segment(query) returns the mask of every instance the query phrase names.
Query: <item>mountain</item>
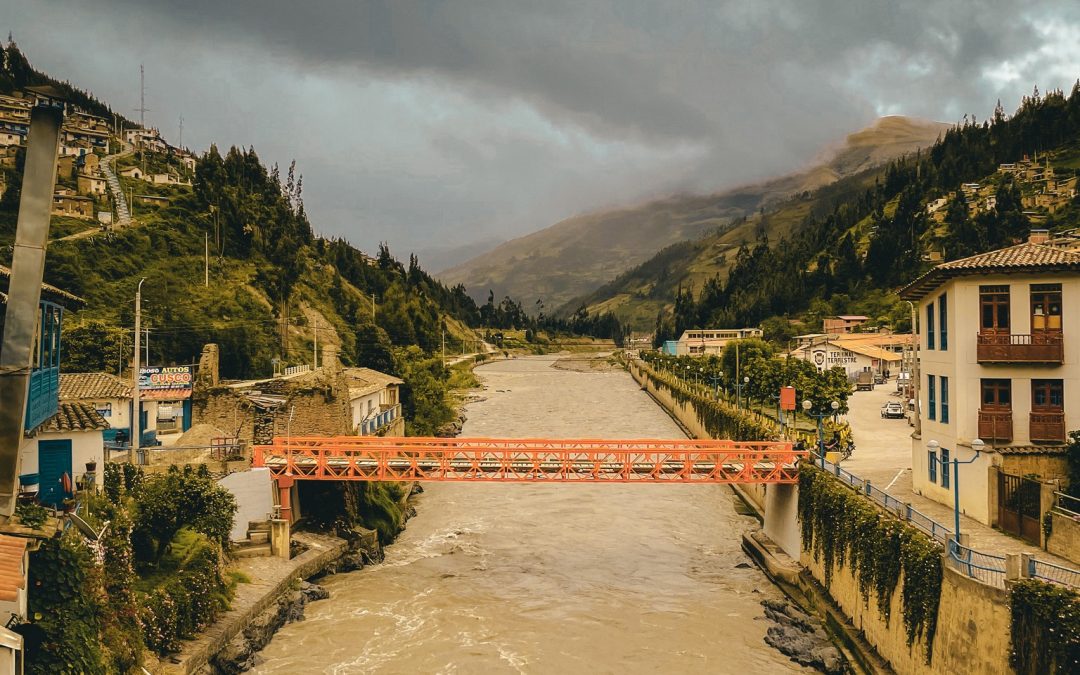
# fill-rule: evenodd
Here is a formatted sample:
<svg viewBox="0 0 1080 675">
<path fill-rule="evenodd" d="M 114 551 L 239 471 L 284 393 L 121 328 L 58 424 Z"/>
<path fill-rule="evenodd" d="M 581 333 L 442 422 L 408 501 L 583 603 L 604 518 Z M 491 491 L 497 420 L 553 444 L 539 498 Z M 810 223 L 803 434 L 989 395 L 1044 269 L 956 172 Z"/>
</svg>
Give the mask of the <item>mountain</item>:
<svg viewBox="0 0 1080 675">
<path fill-rule="evenodd" d="M 811 191 L 934 142 L 948 125 L 903 117 L 885 117 L 827 150 L 814 165 L 803 171 L 754 185 L 744 186 L 708 195 L 678 195 L 636 206 L 575 216 L 527 236 L 516 238 L 439 275 L 447 284 L 462 283 L 475 294 L 486 295 L 489 289 L 498 297 L 508 295 L 520 300 L 528 308 L 538 297 L 551 309 L 593 290 L 667 246 L 727 229 L 737 220 L 801 192 Z"/>
<path fill-rule="evenodd" d="M 792 321 L 801 322 L 804 328 L 818 328 L 822 317 L 831 314 L 864 314 L 874 323 L 902 331 L 910 328 L 910 309 L 894 292 L 941 261 L 954 260 L 1012 245 L 1027 238 L 1034 225 L 1054 233 L 1075 232 L 1080 224 L 1080 82 L 1068 97 L 1060 90 L 1026 97 L 1011 117 L 999 107 L 981 124 L 971 120 L 947 130 L 939 141 L 927 149 L 860 172 L 810 193 L 801 193 L 776 208 L 747 218 L 728 232 L 672 246 L 582 300 L 593 310 L 614 310 L 617 316 L 632 318 L 635 328 L 655 328 L 654 340 L 673 339 L 690 327 L 762 326 L 766 338 L 783 343 L 797 330 Z"/>
</svg>

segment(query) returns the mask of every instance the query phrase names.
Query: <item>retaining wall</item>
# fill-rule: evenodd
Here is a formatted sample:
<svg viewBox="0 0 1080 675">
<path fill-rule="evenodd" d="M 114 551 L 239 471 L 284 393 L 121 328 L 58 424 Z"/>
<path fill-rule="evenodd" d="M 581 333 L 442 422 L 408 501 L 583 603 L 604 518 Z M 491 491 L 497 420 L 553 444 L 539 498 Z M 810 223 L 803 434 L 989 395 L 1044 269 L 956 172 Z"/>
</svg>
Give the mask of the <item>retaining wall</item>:
<svg viewBox="0 0 1080 675">
<path fill-rule="evenodd" d="M 849 568 L 834 568 L 830 586 L 822 590 L 850 620 L 853 628 L 862 632 L 866 640 L 898 673 L 916 675 L 947 673 L 995 674 L 1012 672 L 1009 666 L 1010 613 L 1006 591 L 978 582 L 945 566 L 932 664 L 925 664 L 925 642 L 917 641 L 909 648 L 903 618 L 903 580 L 899 583 L 892 598 L 891 615 L 888 623 L 879 610 L 872 590 L 869 603 L 864 602 L 857 579 Z M 820 585 L 824 585 L 824 567 L 801 549 L 801 537 L 797 516 L 797 486 L 746 485 L 736 487 L 764 516 L 766 536 L 802 565 Z M 692 404 L 679 404 L 664 390 L 656 388 L 632 362 L 629 369 L 635 380 L 664 408 L 697 438 L 709 438 Z M 1080 524 L 1072 523 L 1076 528 L 1076 536 L 1080 540 Z M 1063 543 L 1071 534 L 1061 537 Z"/>
</svg>

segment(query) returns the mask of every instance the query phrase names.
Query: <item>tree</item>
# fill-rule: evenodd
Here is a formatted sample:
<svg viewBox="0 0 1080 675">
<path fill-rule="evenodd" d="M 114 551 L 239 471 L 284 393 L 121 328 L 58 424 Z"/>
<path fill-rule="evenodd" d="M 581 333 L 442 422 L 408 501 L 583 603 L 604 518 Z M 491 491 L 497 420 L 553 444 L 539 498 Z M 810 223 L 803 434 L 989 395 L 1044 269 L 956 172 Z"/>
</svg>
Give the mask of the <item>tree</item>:
<svg viewBox="0 0 1080 675">
<path fill-rule="evenodd" d="M 195 471 L 190 465 L 181 470 L 172 465 L 168 472 L 147 478 L 138 497 L 138 512 L 132 536 L 137 558 L 145 565 L 154 566 L 162 559 L 179 530 L 186 526 L 227 547 L 236 507 L 235 497 L 212 479 L 205 464 Z"/>
<path fill-rule="evenodd" d="M 121 364 L 129 363 L 133 348 L 133 340 L 125 335 L 125 330 L 110 325 L 102 320 L 90 319 L 70 327 L 65 326 L 61 356 L 61 370 L 68 373 L 89 372 L 115 372 L 120 375 Z"/>
<path fill-rule="evenodd" d="M 385 330 L 373 324 L 367 323 L 357 324 L 355 331 L 356 343 L 355 361 L 358 366 L 370 368 L 385 373 L 392 373 L 396 372 L 390 338 Z"/>
</svg>

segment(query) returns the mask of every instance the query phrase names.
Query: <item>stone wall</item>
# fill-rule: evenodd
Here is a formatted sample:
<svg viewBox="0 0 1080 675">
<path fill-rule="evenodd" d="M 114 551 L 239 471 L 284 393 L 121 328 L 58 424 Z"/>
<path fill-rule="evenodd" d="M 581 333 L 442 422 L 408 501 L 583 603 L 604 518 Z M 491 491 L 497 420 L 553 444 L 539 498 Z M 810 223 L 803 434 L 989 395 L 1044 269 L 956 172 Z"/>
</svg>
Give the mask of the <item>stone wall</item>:
<svg viewBox="0 0 1080 675">
<path fill-rule="evenodd" d="M 1046 542 L 1048 551 L 1052 554 L 1080 563 L 1080 521 L 1052 510 L 1050 516 L 1052 520 L 1051 533 Z"/>
<path fill-rule="evenodd" d="M 831 583 L 826 592 L 851 620 L 855 629 L 861 630 L 867 640 L 897 673 L 917 675 L 944 673 L 996 674 L 1008 671 L 1010 624 L 1010 615 L 1006 591 L 978 582 L 945 566 L 943 578 L 937 628 L 933 648 L 933 660 L 928 666 L 925 660 L 925 643 L 920 640 L 908 647 L 903 618 L 903 578 L 899 583 L 892 598 L 890 619 L 887 623 L 872 592 L 869 602 L 864 601 L 856 577 L 849 567 L 834 567 Z M 814 560 L 812 554 L 804 552 L 799 560 L 820 584 L 824 579 L 824 564 Z"/>
</svg>

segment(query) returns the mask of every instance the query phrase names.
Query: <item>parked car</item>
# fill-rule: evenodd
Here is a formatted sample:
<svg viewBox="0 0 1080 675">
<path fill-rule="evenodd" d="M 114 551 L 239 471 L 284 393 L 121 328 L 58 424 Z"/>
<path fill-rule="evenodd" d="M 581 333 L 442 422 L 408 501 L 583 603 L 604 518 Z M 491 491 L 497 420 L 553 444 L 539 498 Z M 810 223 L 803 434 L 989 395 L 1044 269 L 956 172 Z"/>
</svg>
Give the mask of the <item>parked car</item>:
<svg viewBox="0 0 1080 675">
<path fill-rule="evenodd" d="M 880 413 L 882 418 L 891 419 L 902 419 L 906 416 L 901 402 L 891 401 L 884 404 L 881 408 Z"/>
</svg>

